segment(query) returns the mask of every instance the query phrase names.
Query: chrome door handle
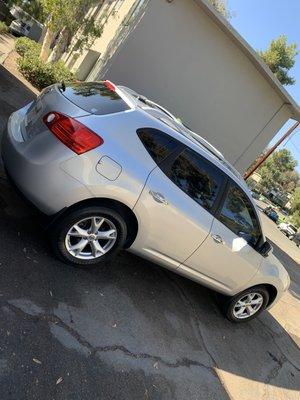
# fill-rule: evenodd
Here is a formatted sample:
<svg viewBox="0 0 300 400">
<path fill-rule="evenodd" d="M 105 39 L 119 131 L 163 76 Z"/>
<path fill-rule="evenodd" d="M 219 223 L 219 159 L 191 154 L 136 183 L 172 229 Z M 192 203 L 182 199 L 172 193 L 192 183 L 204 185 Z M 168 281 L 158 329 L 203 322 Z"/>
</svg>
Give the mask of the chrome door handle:
<svg viewBox="0 0 300 400">
<path fill-rule="evenodd" d="M 217 243 L 220 244 L 224 244 L 224 242 L 221 236 L 219 235 L 211 235 L 212 239 Z"/>
<path fill-rule="evenodd" d="M 156 202 L 167 205 L 168 203 L 167 201 L 161 193 L 152 191 L 151 189 L 149 192 L 149 193 L 153 198 Z"/>
</svg>

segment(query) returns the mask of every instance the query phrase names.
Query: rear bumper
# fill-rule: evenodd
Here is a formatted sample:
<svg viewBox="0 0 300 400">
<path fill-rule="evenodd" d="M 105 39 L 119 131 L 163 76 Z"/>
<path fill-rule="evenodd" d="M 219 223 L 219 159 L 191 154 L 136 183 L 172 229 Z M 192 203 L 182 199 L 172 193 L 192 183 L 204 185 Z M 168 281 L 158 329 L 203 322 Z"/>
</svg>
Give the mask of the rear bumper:
<svg viewBox="0 0 300 400">
<path fill-rule="evenodd" d="M 74 157 L 74 153 L 69 150 L 50 133 L 44 132 L 24 142 L 20 129 L 20 126 L 26 113 L 28 106 L 12 114 L 8 122 L 7 129 L 3 134 L 2 145 L 2 156 L 5 167 L 10 177 L 18 188 L 30 202 L 34 204 L 39 210 L 48 215 L 52 215 L 56 214 L 65 208 L 84 199 L 92 197 L 87 188 L 80 182 L 76 180 L 61 169 L 59 165 L 69 159 Z"/>
</svg>

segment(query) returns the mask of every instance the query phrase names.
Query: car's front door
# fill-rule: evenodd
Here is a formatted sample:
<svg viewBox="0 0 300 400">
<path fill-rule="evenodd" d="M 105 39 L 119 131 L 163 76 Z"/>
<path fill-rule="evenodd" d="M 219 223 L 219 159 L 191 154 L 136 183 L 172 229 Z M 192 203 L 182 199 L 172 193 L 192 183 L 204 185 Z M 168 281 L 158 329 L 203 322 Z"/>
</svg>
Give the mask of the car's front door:
<svg viewBox="0 0 300 400">
<path fill-rule="evenodd" d="M 187 147 L 178 154 L 170 157 L 152 171 L 146 183 L 143 191 L 134 209 L 139 221 L 138 235 L 131 249 L 153 260 L 171 268 L 176 268 L 198 248 L 205 240 L 209 234 L 213 220 L 212 214 L 224 182 L 224 177 L 217 169 L 197 153 Z"/>
<path fill-rule="evenodd" d="M 222 290 L 229 293 L 234 292 L 246 285 L 256 273 L 262 261 L 262 257 L 256 249 L 258 244 L 261 240 L 261 229 L 259 220 L 256 211 L 248 197 L 240 187 L 233 182 L 231 182 L 228 187 L 223 203 L 213 222 L 210 233 L 203 245 L 198 248 L 194 254 L 187 259 L 180 268 L 193 274 L 199 274 L 202 280 L 218 289 Z"/>
</svg>

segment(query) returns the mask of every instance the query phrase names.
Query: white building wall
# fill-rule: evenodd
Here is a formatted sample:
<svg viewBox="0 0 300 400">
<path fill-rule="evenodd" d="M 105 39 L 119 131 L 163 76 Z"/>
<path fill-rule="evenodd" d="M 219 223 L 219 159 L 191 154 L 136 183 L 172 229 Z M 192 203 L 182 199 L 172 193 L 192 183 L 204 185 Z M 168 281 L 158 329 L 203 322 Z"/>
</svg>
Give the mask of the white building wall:
<svg viewBox="0 0 300 400">
<path fill-rule="evenodd" d="M 270 85 L 235 43 L 231 41 L 194 0 L 150 0 L 145 15 L 112 59 L 105 77 L 117 83 L 126 85 L 160 103 L 171 111 L 223 152 L 223 153 L 242 173 L 264 148 L 290 116 L 289 110 L 284 106 L 283 101 Z M 103 77 L 103 73 L 99 73 L 98 78 Z"/>
</svg>

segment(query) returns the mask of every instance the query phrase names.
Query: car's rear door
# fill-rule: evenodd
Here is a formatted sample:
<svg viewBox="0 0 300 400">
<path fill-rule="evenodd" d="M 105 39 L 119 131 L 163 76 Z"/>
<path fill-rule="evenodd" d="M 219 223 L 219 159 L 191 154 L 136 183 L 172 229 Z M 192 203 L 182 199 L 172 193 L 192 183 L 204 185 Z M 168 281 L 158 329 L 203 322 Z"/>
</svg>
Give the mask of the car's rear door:
<svg viewBox="0 0 300 400">
<path fill-rule="evenodd" d="M 212 225 L 210 234 L 205 242 L 183 264 L 180 268 L 187 273 L 193 274 L 209 285 L 222 291 L 230 293 L 235 292 L 240 288 L 247 284 L 256 273 L 262 262 L 262 256 L 257 250 L 258 246 L 262 239 L 262 235 L 259 218 L 252 203 L 242 188 L 232 181 L 230 181 L 221 204 Z"/>
<path fill-rule="evenodd" d="M 133 251 L 171 268 L 176 268 L 202 244 L 209 234 L 213 220 L 213 215 L 225 178 L 215 167 L 197 153 L 188 148 L 184 147 L 178 149 L 157 166 L 149 176 L 142 193 L 134 209 L 139 221 L 138 235 L 132 247 Z"/>
</svg>

